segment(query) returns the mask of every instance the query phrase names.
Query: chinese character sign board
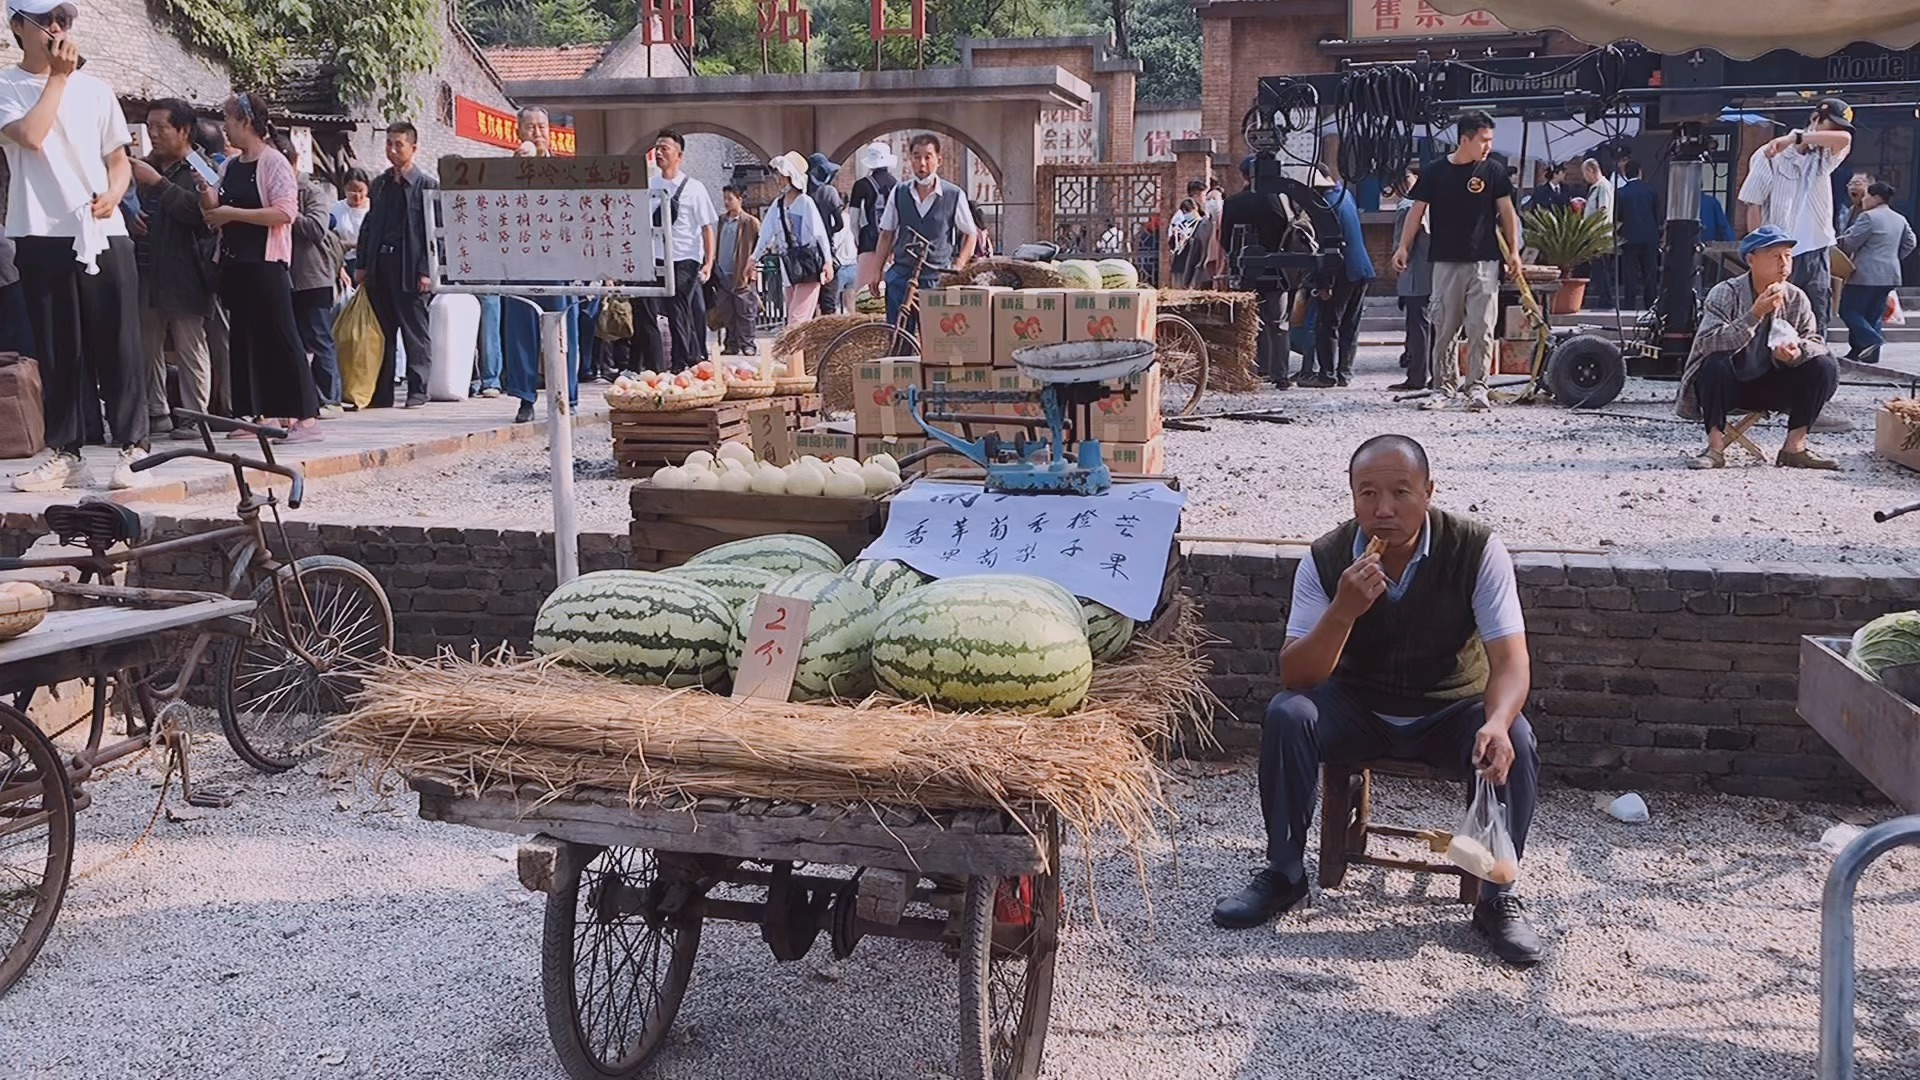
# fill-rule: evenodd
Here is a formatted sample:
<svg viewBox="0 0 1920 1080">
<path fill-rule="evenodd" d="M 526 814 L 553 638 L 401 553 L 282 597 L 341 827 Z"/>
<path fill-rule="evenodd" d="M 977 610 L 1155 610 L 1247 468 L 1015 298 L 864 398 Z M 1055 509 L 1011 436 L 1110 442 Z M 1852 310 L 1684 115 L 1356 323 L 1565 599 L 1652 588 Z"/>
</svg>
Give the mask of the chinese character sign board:
<svg viewBox="0 0 1920 1080">
<path fill-rule="evenodd" d="M 1462 37 L 1512 33 L 1485 11 L 1476 10 L 1460 15 L 1444 14 L 1424 0 L 1349 0 L 1350 40 L 1359 41 L 1401 38 Z"/>
<path fill-rule="evenodd" d="M 884 534 L 861 554 L 862 559 L 898 559 L 931 576 L 944 578 L 987 573 L 1034 575 L 1054 581 L 1080 597 L 1088 597 L 1136 620 L 1150 620 L 1157 604 L 1185 495 L 1152 482 L 1119 486 L 1100 496 L 996 494 L 963 482 L 918 481 L 893 498 Z"/>
<path fill-rule="evenodd" d="M 799 0 L 759 0 L 759 39 L 763 44 L 800 42 L 808 43 L 811 35 L 810 10 L 800 5 Z"/>
<path fill-rule="evenodd" d="M 889 26 L 887 0 L 870 0 L 870 36 L 875 42 L 891 37 L 907 37 L 917 41 L 924 41 L 927 35 L 925 0 L 908 0 L 908 18 L 904 26 Z"/>
<path fill-rule="evenodd" d="M 440 161 L 438 262 L 441 280 L 448 285 L 502 283 L 641 282 L 657 280 L 655 224 L 644 159 L 636 157 L 540 158 L 445 158 Z"/>
<path fill-rule="evenodd" d="M 643 45 L 665 44 L 693 50 L 696 40 L 693 7 L 693 0 L 643 0 L 640 21 Z"/>
<path fill-rule="evenodd" d="M 515 151 L 520 145 L 517 119 L 515 114 L 495 109 L 463 96 L 455 96 L 455 132 L 459 137 Z M 569 127 L 551 126 L 550 131 L 551 147 L 556 156 L 573 156 L 576 152 L 575 130 Z"/>
</svg>

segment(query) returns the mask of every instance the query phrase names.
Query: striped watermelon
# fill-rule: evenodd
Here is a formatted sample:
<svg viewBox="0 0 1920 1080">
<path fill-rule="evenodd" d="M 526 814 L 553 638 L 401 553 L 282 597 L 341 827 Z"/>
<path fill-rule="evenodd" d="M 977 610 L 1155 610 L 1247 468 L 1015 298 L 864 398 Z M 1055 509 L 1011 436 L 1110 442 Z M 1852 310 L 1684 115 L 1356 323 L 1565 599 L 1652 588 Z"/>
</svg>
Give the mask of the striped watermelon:
<svg viewBox="0 0 1920 1080">
<path fill-rule="evenodd" d="M 687 561 L 687 565 L 718 563 L 741 564 L 788 575 L 807 570 L 822 570 L 838 574 L 845 564 L 832 548 L 815 538 L 794 534 L 773 534 L 725 543 L 701 552 Z"/>
<path fill-rule="evenodd" d="M 640 683 L 676 687 L 719 684 L 727 678 L 726 647 L 732 628 L 732 609 L 716 591 L 695 581 L 652 573 L 618 570 L 582 575 L 554 590 L 536 616 L 532 646 L 539 655 L 566 651 L 563 662 Z"/>
<path fill-rule="evenodd" d="M 780 573 L 738 563 L 699 563 L 663 569 L 659 573 L 705 585 L 720 595 L 730 608 L 737 611 L 741 605 L 750 603 L 763 591 L 782 578 Z"/>
<path fill-rule="evenodd" d="M 976 575 L 933 582 L 886 605 L 873 641 L 873 671 L 881 688 L 893 694 L 954 709 L 1065 714 L 1082 705 L 1092 678 L 1092 654 L 1078 616 L 1069 616 L 1046 590 L 1009 588 L 1007 582 Z"/>
<path fill-rule="evenodd" d="M 1084 633 L 1086 626 L 1086 618 L 1078 598 L 1063 586 L 1049 579 L 1031 575 L 1009 574 L 969 575 L 968 580 L 994 583 L 1000 589 L 1035 589 L 1047 595 L 1053 600 L 1080 625 Z"/>
<path fill-rule="evenodd" d="M 836 573 L 806 570 L 779 580 L 763 591 L 771 594 L 807 600 L 812 604 L 800 661 L 796 670 L 790 700 L 803 701 L 830 697 L 859 698 L 872 690 L 870 650 L 880 608 L 869 589 Z M 727 665 L 736 673 L 742 663 L 748 626 L 757 604 L 757 597 L 739 607 L 727 649 Z"/>
<path fill-rule="evenodd" d="M 928 577 L 907 564 L 896 560 L 869 560 L 861 559 L 849 564 L 843 575 L 870 590 L 881 606 L 929 581 Z"/>
<path fill-rule="evenodd" d="M 1136 628 L 1134 620 L 1092 600 L 1082 600 L 1081 605 L 1085 614 L 1089 644 L 1096 662 L 1111 661 L 1123 653 L 1130 643 Z"/>
</svg>

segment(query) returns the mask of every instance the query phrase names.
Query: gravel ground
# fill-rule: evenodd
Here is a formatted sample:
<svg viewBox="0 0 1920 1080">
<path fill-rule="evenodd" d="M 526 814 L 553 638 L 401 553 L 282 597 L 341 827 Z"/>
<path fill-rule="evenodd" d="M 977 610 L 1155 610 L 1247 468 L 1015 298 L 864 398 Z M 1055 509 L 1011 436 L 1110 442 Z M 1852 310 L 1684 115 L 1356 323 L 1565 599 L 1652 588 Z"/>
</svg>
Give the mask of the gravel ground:
<svg viewBox="0 0 1920 1080">
<path fill-rule="evenodd" d="M 1048 1078 L 1279 1078 L 1310 1071 L 1329 1078 L 1804 1078 L 1814 1071 L 1818 900 L 1828 858 L 1808 844 L 1851 810 L 1727 798 L 1653 798 L 1653 825 L 1623 827 L 1600 815 L 1590 792 L 1547 792 L 1522 886 L 1552 945 L 1550 961 L 1527 973 L 1503 967 L 1482 952 L 1447 884 L 1369 870 L 1268 930 L 1226 933 L 1206 921 L 1213 897 L 1238 885 L 1258 854 L 1251 770 L 1209 765 L 1186 769 L 1172 790 L 1180 818 L 1147 852 L 1149 894 L 1115 842 L 1068 852 L 1070 907 L 1047 1057 Z M 542 898 L 517 886 L 505 836 L 418 821 L 412 803 L 301 772 L 267 779 L 243 772 L 214 737 L 197 756 L 205 780 L 244 790 L 236 806 L 183 823 L 162 819 L 136 848 L 153 807 L 155 770 L 144 764 L 95 783 L 96 804 L 82 815 L 76 875 L 62 918 L 38 964 L 0 1005 L 0 1074 L 33 1080 L 374 1077 L 558 1079 L 540 1010 L 537 949 Z M 653 1074 L 659 1078 L 946 1078 L 951 1071 L 957 998 L 950 965 L 932 948 L 869 940 L 842 969 L 819 953 L 791 966 L 774 963 L 752 928 L 711 925 L 677 1029 Z M 1860 909 L 1862 1077 L 1920 1078 L 1920 851 L 1887 857 L 1863 881 Z M 1436 786 L 1388 782 L 1375 793 L 1381 820 L 1446 823 L 1458 794 Z M 1091 864 L 1100 916 L 1090 914 L 1084 867 Z"/>
<path fill-rule="evenodd" d="M 1903 522 L 1875 526 L 1870 512 L 1920 497 L 1915 475 L 1872 454 L 1872 409 L 1888 390 L 1843 386 L 1833 411 L 1857 424 L 1853 432 L 1814 436 L 1813 446 L 1843 463 L 1841 474 L 1747 466 L 1703 474 L 1683 467 L 1703 441 L 1697 427 L 1672 421 L 1672 384 L 1634 380 L 1604 416 L 1545 406 L 1508 406 L 1488 415 L 1420 412 L 1413 403 L 1394 404 L 1385 388 L 1401 376 L 1390 348 L 1363 349 L 1353 389 L 1207 396 L 1201 411 L 1282 407 L 1295 422 L 1217 421 L 1210 432 L 1168 432 L 1168 466 L 1190 493 L 1184 526 L 1189 533 L 1255 538 L 1312 538 L 1351 514 L 1341 477 L 1352 449 L 1370 435 L 1396 430 L 1423 440 L 1433 457 L 1442 505 L 1471 512 L 1498 528 L 1511 546 L 1566 546 L 1670 557 L 1815 562 L 1920 563 L 1920 528 Z M 429 523 L 483 520 L 505 527 L 543 528 L 552 522 L 545 444 L 527 442 L 487 453 L 320 481 L 311 486 L 311 519 Z M 577 442 L 576 492 L 582 529 L 623 532 L 629 527 L 628 491 L 594 428 Z M 1757 434 L 1770 455 L 1783 435 L 1777 423 Z M 203 504 L 209 512 L 230 513 L 223 497 Z"/>
</svg>

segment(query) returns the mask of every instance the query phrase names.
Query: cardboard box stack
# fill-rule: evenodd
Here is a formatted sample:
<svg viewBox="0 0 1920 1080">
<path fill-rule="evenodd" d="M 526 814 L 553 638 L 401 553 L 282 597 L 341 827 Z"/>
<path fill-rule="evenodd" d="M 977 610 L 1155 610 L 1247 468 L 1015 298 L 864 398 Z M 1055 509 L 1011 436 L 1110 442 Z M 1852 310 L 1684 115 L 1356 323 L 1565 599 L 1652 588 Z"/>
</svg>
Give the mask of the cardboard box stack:
<svg viewBox="0 0 1920 1080">
<path fill-rule="evenodd" d="M 1010 370 L 1013 365 L 1012 354 L 1016 348 L 1065 342 L 1067 292 L 1062 290 L 1010 290 L 993 297 L 994 316 L 992 366 Z"/>
<path fill-rule="evenodd" d="M 999 286 L 962 286 L 948 289 L 928 290 L 920 295 L 920 337 L 922 362 L 930 366 L 991 366 L 994 338 L 992 298 L 997 294 L 1009 291 Z"/>
</svg>

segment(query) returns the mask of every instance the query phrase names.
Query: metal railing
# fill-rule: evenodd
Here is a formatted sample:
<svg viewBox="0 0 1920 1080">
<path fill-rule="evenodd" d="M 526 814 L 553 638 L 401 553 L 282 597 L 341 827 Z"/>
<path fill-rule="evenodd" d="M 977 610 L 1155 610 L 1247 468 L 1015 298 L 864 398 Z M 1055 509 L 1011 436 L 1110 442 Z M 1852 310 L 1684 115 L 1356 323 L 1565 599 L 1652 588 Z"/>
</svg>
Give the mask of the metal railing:
<svg viewBox="0 0 1920 1080">
<path fill-rule="evenodd" d="M 1821 937 L 1819 1080 L 1854 1080 L 1854 1056 L 1855 1024 L 1855 938 L 1854 899 L 1859 878 L 1874 861 L 1898 846 L 1920 846 L 1920 815 L 1898 818 L 1873 827 L 1855 838 L 1836 858 L 1823 889 Z"/>
</svg>

